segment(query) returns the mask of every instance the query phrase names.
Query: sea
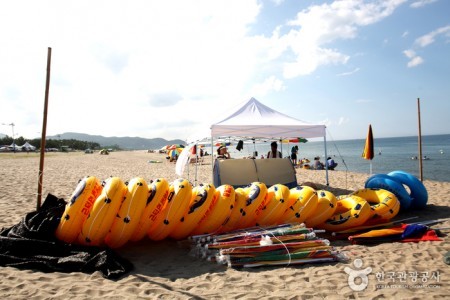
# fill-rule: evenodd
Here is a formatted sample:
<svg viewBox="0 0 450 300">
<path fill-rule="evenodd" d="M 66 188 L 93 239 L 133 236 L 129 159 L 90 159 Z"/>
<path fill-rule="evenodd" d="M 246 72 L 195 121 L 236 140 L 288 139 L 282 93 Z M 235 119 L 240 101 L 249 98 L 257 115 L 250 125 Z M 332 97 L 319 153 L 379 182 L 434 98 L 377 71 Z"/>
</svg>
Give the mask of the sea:
<svg viewBox="0 0 450 300">
<path fill-rule="evenodd" d="M 374 138 L 374 149 L 375 155 L 372 161 L 361 158 L 365 143 L 365 139 L 343 140 L 334 141 L 332 140 L 327 140 L 327 154 L 335 160 L 338 164 L 336 170 L 347 171 L 369 174 L 372 167 L 372 174 L 386 174 L 395 170 L 401 170 L 414 175 L 420 179 L 419 142 L 417 136 L 408 136 L 408 137 Z M 428 135 L 422 136 L 422 156 L 427 159 L 422 159 L 422 172 L 424 180 L 430 180 L 450 182 L 450 134 L 443 135 Z M 324 155 L 324 142 L 323 141 L 309 141 L 305 143 L 288 144 L 282 143 L 278 148 L 282 150 L 283 157 L 288 157 L 290 154 L 290 149 L 295 145 L 299 146 L 298 159 L 306 158 L 313 162 L 314 157 L 319 156 L 323 163 L 325 159 Z M 258 152 L 258 157 L 265 156 L 270 149 L 270 142 L 265 143 L 244 143 L 244 149 L 241 151 L 236 150 L 233 142 L 228 148 L 231 156 L 235 158 L 247 156 L 252 156 L 254 151 Z"/>
</svg>

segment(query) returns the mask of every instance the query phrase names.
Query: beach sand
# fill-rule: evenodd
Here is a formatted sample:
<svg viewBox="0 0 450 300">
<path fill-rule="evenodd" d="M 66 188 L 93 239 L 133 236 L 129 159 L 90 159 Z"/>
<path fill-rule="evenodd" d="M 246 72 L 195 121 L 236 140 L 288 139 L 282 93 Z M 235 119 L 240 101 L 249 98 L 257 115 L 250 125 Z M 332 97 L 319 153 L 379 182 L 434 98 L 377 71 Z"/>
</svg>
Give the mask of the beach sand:
<svg viewBox="0 0 450 300">
<path fill-rule="evenodd" d="M 45 273 L 33 270 L 20 270 L 10 267 L 0 267 L 0 296 L 4 299 L 137 299 L 141 298 L 156 299 L 336 299 L 350 298 L 357 299 L 385 298 L 394 299 L 422 299 L 447 298 L 450 293 L 450 268 L 443 261 L 444 254 L 450 250 L 450 237 L 444 237 L 442 242 L 398 243 L 386 243 L 374 246 L 352 245 L 345 241 L 332 241 L 338 250 L 347 254 L 349 262 L 287 266 L 237 270 L 189 256 L 188 249 L 179 246 L 176 242 L 168 240 L 157 242 L 146 240 L 136 243 L 129 243 L 116 251 L 135 265 L 132 272 L 117 280 L 104 279 L 98 272 L 92 274 L 76 273 Z M 147 153 L 143 151 L 113 152 L 107 155 L 76 153 L 46 153 L 43 181 L 43 200 L 49 192 L 67 201 L 81 177 L 92 175 L 102 179 L 116 175 L 126 181 L 139 175 L 148 180 L 163 177 L 170 181 L 176 179 L 175 164 L 168 162 L 162 154 Z M 39 162 L 39 153 L 25 154 L 0 154 L 0 227 L 9 227 L 19 222 L 26 213 L 36 209 Z M 312 182 L 319 188 L 325 188 L 338 195 L 362 188 L 369 175 L 339 171 L 329 171 L 329 187 L 325 187 L 325 171 L 297 170 L 298 183 Z M 450 183 L 424 180 L 429 196 L 428 206 L 424 209 L 401 214 L 398 218 L 417 216 L 422 220 L 450 217 Z M 358 258 L 363 261 L 362 269 L 371 267 L 367 288 L 359 293 L 349 287 L 345 266 L 357 270 L 352 261 Z M 204 165 L 199 166 L 197 170 L 198 182 L 212 183 L 211 161 L 206 156 Z M 415 283 L 410 277 L 403 282 L 398 275 L 415 271 L 420 275 Z M 195 170 L 191 164 L 189 179 L 194 184 Z M 438 227 L 450 227 L 450 222 L 444 222 Z M 162 163 L 148 163 L 152 160 L 160 160 Z M 439 278 L 431 278 L 432 274 L 438 274 Z M 376 277 L 384 274 L 384 280 Z M 392 280 L 389 275 L 396 275 Z"/>
</svg>

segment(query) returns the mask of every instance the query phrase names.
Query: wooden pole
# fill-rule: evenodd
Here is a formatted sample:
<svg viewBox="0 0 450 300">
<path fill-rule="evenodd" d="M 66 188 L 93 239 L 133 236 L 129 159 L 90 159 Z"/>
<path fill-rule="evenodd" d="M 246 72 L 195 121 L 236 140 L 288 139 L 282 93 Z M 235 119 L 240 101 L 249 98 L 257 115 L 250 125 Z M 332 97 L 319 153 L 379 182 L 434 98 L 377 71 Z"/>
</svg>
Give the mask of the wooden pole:
<svg viewBox="0 0 450 300">
<path fill-rule="evenodd" d="M 37 207 L 37 210 L 39 210 L 41 206 L 42 194 L 43 170 L 44 168 L 44 160 L 46 140 L 47 115 L 48 107 L 48 98 L 49 94 L 50 76 L 51 54 L 51 47 L 48 48 L 47 65 L 46 85 L 45 94 L 43 119 L 41 138 L 40 159 L 39 169 L 38 182 Z"/>
<path fill-rule="evenodd" d="M 419 169 L 420 179 L 422 183 L 423 181 L 423 172 L 422 149 L 421 130 L 421 125 L 420 106 L 420 98 L 417 98 L 418 119 L 418 137 L 419 163 Z"/>
</svg>

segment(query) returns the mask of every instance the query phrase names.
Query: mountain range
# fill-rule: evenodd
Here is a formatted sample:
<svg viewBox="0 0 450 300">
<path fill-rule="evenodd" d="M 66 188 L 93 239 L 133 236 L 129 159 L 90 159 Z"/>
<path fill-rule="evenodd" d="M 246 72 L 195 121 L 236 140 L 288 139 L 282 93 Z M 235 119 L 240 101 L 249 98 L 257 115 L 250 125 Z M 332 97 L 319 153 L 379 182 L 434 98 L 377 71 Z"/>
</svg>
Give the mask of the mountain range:
<svg viewBox="0 0 450 300">
<path fill-rule="evenodd" d="M 99 144 L 103 147 L 107 147 L 117 145 L 122 149 L 129 150 L 138 150 L 155 149 L 159 149 L 166 145 L 173 144 L 186 144 L 186 142 L 182 140 L 178 139 L 172 140 L 168 140 L 161 138 L 154 138 L 150 139 L 138 137 L 106 137 L 99 135 L 92 135 L 80 133 L 71 132 L 67 132 L 57 135 L 51 136 L 47 136 L 47 139 L 73 139 L 81 141 L 95 142 Z"/>
</svg>

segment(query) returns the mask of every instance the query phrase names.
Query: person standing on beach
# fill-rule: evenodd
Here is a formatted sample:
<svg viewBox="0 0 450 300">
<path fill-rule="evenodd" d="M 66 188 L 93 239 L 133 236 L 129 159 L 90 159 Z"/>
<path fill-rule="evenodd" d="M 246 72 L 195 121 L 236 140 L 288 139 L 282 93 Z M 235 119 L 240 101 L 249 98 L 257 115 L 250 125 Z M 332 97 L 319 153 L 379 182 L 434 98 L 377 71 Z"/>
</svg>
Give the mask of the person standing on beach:
<svg viewBox="0 0 450 300">
<path fill-rule="evenodd" d="M 268 158 L 282 158 L 282 156 L 281 152 L 277 150 L 277 141 L 276 143 L 275 141 L 271 143 L 271 151 L 268 152 L 267 157 Z"/>
<path fill-rule="evenodd" d="M 297 162 L 298 146 L 296 145 L 292 147 L 291 152 L 291 160 L 293 165 L 296 166 L 297 166 Z"/>
</svg>

